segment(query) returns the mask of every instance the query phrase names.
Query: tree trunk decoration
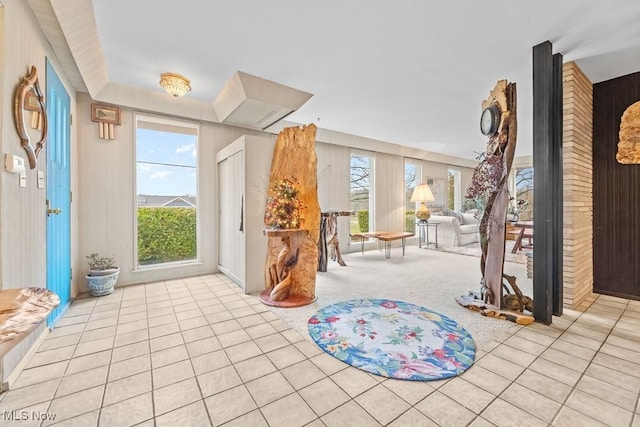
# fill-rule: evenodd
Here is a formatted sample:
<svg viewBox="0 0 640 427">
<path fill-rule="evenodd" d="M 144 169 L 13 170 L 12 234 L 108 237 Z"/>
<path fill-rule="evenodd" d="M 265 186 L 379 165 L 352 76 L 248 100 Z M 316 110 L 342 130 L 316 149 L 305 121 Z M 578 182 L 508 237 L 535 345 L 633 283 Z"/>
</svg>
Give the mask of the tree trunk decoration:
<svg viewBox="0 0 640 427">
<path fill-rule="evenodd" d="M 480 243 L 482 251 L 481 264 L 483 300 L 499 309 L 503 306 L 502 290 L 505 248 L 505 229 L 507 206 L 509 202 L 508 179 L 512 164 L 515 151 L 517 134 L 516 87 L 515 83 L 509 83 L 505 80 L 500 80 L 490 93 L 489 97 L 481 103 L 483 110 L 492 105 L 497 106 L 500 111 L 500 120 L 496 133 L 490 137 L 481 163 L 474 171 L 472 182 L 467 192 L 468 198 L 486 197 L 486 206 L 479 225 Z M 511 283 L 515 284 L 515 279 Z"/>
<path fill-rule="evenodd" d="M 296 228 L 282 229 L 267 229 L 268 242 L 267 257 L 265 265 L 265 290 L 259 295 L 265 304 L 277 306 L 290 307 L 305 305 L 315 301 L 315 282 L 318 259 L 318 241 L 320 233 L 320 209 L 317 196 L 317 157 L 315 151 L 316 126 L 311 124 L 302 128 L 298 127 L 285 128 L 279 134 L 275 145 L 270 174 L 270 188 L 281 182 L 289 182 L 294 184 L 298 206 L 295 221 L 291 222 Z M 265 225 L 273 224 L 268 219 L 268 214 L 265 210 Z"/>
<path fill-rule="evenodd" d="M 354 213 L 351 211 L 330 211 L 321 213 L 321 222 L 320 237 L 318 243 L 318 250 L 319 254 L 318 263 L 318 272 L 327 272 L 328 258 L 339 263 L 342 267 L 347 265 L 342 257 L 338 237 L 338 224 L 337 220 L 339 216 L 350 216 Z"/>
</svg>

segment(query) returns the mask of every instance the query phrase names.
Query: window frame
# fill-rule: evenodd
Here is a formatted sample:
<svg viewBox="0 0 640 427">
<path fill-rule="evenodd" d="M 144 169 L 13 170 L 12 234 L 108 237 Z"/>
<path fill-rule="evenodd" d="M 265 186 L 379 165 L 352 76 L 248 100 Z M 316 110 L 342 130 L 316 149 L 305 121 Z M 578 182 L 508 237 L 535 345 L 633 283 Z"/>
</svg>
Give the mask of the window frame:
<svg viewBox="0 0 640 427">
<path fill-rule="evenodd" d="M 422 184 L 422 172 L 423 168 L 422 161 L 418 159 L 404 157 L 404 172 L 403 179 L 404 185 L 403 189 L 404 197 L 404 213 L 406 218 L 406 212 L 411 207 L 414 211 L 418 209 L 419 202 L 410 202 L 411 194 L 408 198 L 406 193 L 407 189 L 406 183 L 407 169 L 407 165 L 410 164 L 414 166 L 416 170 L 415 174 L 414 183 L 414 190 L 416 186 Z M 414 214 L 413 218 L 414 220 L 414 224 L 417 224 L 417 219 Z M 405 220 L 404 227 L 404 231 L 408 231 L 406 225 L 406 219 Z M 414 230 L 410 230 L 413 232 L 416 230 L 414 225 Z"/>
<path fill-rule="evenodd" d="M 462 177 L 460 169 L 453 167 L 449 166 L 447 169 L 447 180 L 450 174 L 454 176 L 453 202 L 454 202 L 453 210 L 461 213 L 462 207 L 462 190 L 461 181 Z"/>
<path fill-rule="evenodd" d="M 151 270 L 202 264 L 201 248 L 202 244 L 201 228 L 200 187 L 201 150 L 200 149 L 200 123 L 195 121 L 183 120 L 148 113 L 134 112 L 132 153 L 133 157 L 133 200 L 132 204 L 133 244 L 133 272 L 147 271 Z M 196 207 L 196 256 L 192 259 L 152 264 L 144 265 L 140 265 L 138 257 L 138 177 L 137 168 L 138 164 L 137 145 L 137 139 L 138 123 L 141 121 L 152 124 L 158 125 L 158 127 L 191 129 L 195 131 L 196 167 Z"/>
<path fill-rule="evenodd" d="M 355 149 L 351 149 L 349 155 L 349 188 L 348 186 L 350 208 L 351 210 L 351 162 L 353 157 L 369 158 L 369 177 L 368 182 L 369 186 L 368 191 L 368 208 L 369 216 L 368 221 L 369 227 L 369 231 L 375 230 L 375 152 Z M 352 241 L 354 240 L 349 239 L 349 244 L 360 244 L 360 240 Z M 356 215 L 357 217 L 357 210 Z"/>
</svg>

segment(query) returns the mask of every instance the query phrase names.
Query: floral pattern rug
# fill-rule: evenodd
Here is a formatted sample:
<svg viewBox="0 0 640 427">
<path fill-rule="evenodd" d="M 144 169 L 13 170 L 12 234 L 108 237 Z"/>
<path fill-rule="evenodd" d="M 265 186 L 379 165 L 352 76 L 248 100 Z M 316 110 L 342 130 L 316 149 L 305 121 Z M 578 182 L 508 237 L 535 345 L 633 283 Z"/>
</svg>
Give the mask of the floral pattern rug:
<svg viewBox="0 0 640 427">
<path fill-rule="evenodd" d="M 444 379 L 458 375 L 470 367 L 474 362 L 476 345 L 470 334 L 453 319 L 426 308 L 405 302 L 383 299 L 361 299 L 341 302 L 324 307 L 308 320 L 308 331 L 315 342 L 327 353 L 348 364 L 376 375 L 398 379 L 421 381 Z"/>
</svg>

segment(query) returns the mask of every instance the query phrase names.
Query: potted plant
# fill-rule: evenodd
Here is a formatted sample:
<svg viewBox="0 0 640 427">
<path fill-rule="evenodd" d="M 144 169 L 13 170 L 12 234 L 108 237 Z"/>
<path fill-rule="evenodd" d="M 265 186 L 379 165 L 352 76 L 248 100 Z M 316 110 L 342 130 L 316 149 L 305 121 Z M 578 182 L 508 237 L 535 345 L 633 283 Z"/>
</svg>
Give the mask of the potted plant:
<svg viewBox="0 0 640 427">
<path fill-rule="evenodd" d="M 86 275 L 87 283 L 93 296 L 100 296 L 107 295 L 113 292 L 115 285 L 117 281 L 120 269 L 115 264 L 114 258 L 101 256 L 97 252 L 86 256 L 90 273 Z"/>
</svg>

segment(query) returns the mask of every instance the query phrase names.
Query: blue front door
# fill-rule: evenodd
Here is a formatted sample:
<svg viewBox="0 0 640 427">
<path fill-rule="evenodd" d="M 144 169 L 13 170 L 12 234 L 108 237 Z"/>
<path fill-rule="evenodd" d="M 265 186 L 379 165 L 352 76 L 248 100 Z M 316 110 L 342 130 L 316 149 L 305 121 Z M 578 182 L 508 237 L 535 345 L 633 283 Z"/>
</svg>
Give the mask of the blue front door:
<svg viewBox="0 0 640 427">
<path fill-rule="evenodd" d="M 70 240 L 70 98 L 54 69 L 47 59 L 46 66 L 46 105 L 49 128 L 46 148 L 47 174 L 47 188 L 46 192 L 47 204 L 47 240 L 46 245 L 47 267 L 47 288 L 60 297 L 60 304 L 49 316 L 47 321 L 48 326 L 52 327 L 69 304 L 71 283 Z"/>
</svg>

